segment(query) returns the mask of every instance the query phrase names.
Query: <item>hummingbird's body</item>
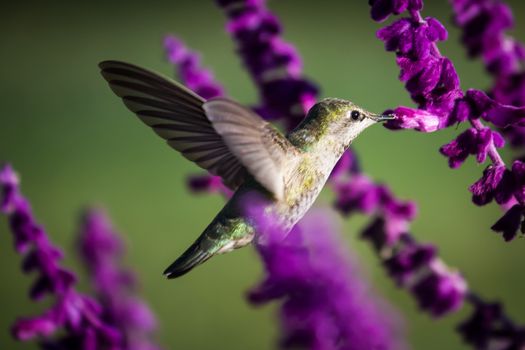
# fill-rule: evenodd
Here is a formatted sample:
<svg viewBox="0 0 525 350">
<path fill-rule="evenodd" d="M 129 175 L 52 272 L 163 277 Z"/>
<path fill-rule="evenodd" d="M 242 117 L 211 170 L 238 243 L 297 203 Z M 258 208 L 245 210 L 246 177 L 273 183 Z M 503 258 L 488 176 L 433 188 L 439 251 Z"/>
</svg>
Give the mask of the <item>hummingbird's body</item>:
<svg viewBox="0 0 525 350">
<path fill-rule="evenodd" d="M 134 65 L 115 61 L 107 61 L 100 64 L 104 76 L 115 93 L 124 99 L 125 104 L 159 135 L 167 140 L 169 145 L 178 150 L 186 157 L 213 174 L 221 176 L 225 184 L 236 192 L 199 237 L 164 273 L 170 278 L 178 277 L 211 257 L 249 244 L 257 234 L 250 218 L 246 216 L 246 197 L 254 193 L 265 197 L 265 212 L 269 214 L 286 233 L 302 218 L 318 196 L 337 161 L 355 137 L 367 127 L 388 117 L 374 115 L 345 100 L 337 99 L 325 99 L 313 107 L 301 124 L 286 137 L 250 110 L 226 99 L 214 99 L 206 101 L 180 85 Z"/>
</svg>

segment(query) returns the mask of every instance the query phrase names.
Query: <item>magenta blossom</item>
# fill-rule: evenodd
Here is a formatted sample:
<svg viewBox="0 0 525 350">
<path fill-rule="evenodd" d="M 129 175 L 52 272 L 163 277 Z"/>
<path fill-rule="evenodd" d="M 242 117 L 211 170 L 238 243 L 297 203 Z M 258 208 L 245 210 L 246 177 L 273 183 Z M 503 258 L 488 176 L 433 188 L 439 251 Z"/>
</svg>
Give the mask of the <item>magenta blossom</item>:
<svg viewBox="0 0 525 350">
<path fill-rule="evenodd" d="M 83 218 L 79 240 L 79 248 L 83 261 L 87 268 L 95 291 L 103 307 L 103 316 L 106 321 L 118 328 L 123 336 L 124 350 L 156 350 L 160 349 L 153 340 L 153 334 L 156 328 L 156 319 L 146 304 L 140 300 L 136 294 L 136 280 L 131 271 L 121 266 L 124 252 L 124 246 L 119 236 L 112 227 L 109 219 L 103 211 L 99 209 L 86 211 Z"/>
<path fill-rule="evenodd" d="M 25 272 L 38 272 L 38 277 L 30 291 L 30 297 L 36 301 L 40 300 L 46 295 L 54 296 L 54 302 L 50 308 L 41 315 L 19 319 L 12 327 L 12 333 L 15 338 L 22 341 L 38 338 L 44 348 L 65 349 L 83 349 L 87 350 L 106 349 L 121 349 L 121 333 L 114 327 L 103 319 L 103 310 L 98 302 L 75 290 L 76 278 L 74 274 L 61 266 L 62 252 L 52 244 L 43 228 L 36 223 L 28 201 L 20 192 L 18 177 L 10 165 L 5 165 L 0 170 L 0 186 L 3 194 L 0 201 L 2 203 L 1 212 L 8 217 L 13 235 L 17 251 L 24 256 L 22 267 Z"/>
<path fill-rule="evenodd" d="M 398 317 L 385 307 L 385 303 L 376 297 L 362 277 L 360 271 L 340 240 L 329 212 L 314 209 L 299 224 L 283 242 L 283 236 L 278 227 L 273 226 L 271 217 L 259 214 L 250 216 L 256 218 L 256 224 L 261 234 L 258 250 L 266 266 L 266 276 L 262 283 L 253 289 L 249 295 L 250 301 L 256 305 L 275 300 L 281 300 L 281 321 L 284 332 L 281 339 L 282 348 L 335 349 L 400 349 L 406 347 L 400 340 Z"/>
</svg>

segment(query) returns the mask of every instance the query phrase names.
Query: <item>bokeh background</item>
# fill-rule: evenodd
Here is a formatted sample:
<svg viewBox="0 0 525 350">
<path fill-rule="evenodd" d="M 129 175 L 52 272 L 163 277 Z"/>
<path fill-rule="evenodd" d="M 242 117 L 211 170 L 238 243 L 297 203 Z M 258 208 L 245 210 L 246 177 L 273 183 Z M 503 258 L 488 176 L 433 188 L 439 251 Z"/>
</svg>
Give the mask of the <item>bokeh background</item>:
<svg viewBox="0 0 525 350">
<path fill-rule="evenodd" d="M 66 265 L 83 275 L 74 250 L 79 212 L 86 204 L 95 203 L 107 208 L 118 230 L 124 235 L 129 248 L 128 263 L 136 270 L 142 283 L 142 292 L 159 318 L 159 339 L 166 349 L 272 349 L 278 332 L 274 306 L 255 310 L 244 301 L 244 291 L 262 277 L 261 265 L 252 247 L 213 259 L 184 278 L 167 282 L 160 273 L 204 228 L 224 203 L 219 196 L 192 196 L 184 186 L 186 175 L 198 169 L 164 144 L 127 111 L 98 75 L 97 62 L 106 59 L 120 59 L 133 62 L 169 75 L 174 71 L 163 57 L 162 36 L 174 32 L 191 47 L 202 52 L 205 64 L 213 68 L 217 78 L 226 85 L 229 95 L 246 105 L 257 101 L 257 93 L 235 54 L 232 42 L 223 30 L 226 19 L 211 0 L 172 1 L 80 2 L 52 1 L 3 2 L 0 14 L 0 44 L 2 55 L 0 70 L 0 160 L 11 162 L 22 175 L 24 193 L 31 199 L 38 219 L 45 225 L 52 239 L 67 251 Z M 399 197 L 417 200 L 421 211 L 412 228 L 419 239 L 437 244 L 445 261 L 463 271 L 471 286 L 486 298 L 503 300 L 511 317 L 525 323 L 524 239 L 506 243 L 489 229 L 501 213 L 493 204 L 482 208 L 471 205 L 467 186 L 479 178 L 483 167 L 470 160 L 460 170 L 450 170 L 437 148 L 459 133 L 453 128 L 433 134 L 392 132 L 377 126 L 361 136 L 355 146 L 361 157 L 364 169 L 377 180 L 388 182 Z M 367 1 L 313 1 L 287 0 L 268 3 L 285 24 L 285 38 L 296 44 L 304 59 L 305 72 L 322 86 L 322 96 L 349 98 L 371 110 L 379 111 L 402 104 L 413 106 L 399 80 L 393 54 L 387 53 L 374 35 L 379 26 L 369 19 Z M 379 293 L 390 300 L 406 318 L 407 336 L 414 349 L 466 349 L 453 328 L 468 315 L 468 309 L 436 321 L 421 313 L 406 292 L 397 289 L 385 275 L 368 245 L 357 237 L 358 228 L 366 221 L 358 216 L 344 223 L 344 234 Z M 36 345 L 16 343 L 9 336 L 8 327 L 17 316 L 34 314 L 45 306 L 28 302 L 27 291 L 32 279 L 20 273 L 20 258 L 12 250 L 12 238 L 2 217 L 0 227 L 0 349 L 35 349 Z M 469 61 L 458 41 L 458 32 L 450 23 L 451 12 L 446 0 L 427 0 L 424 14 L 439 18 L 450 30 L 450 40 L 439 47 L 456 65 L 464 87 L 485 88 L 491 83 L 479 62 Z M 525 41 L 525 4 L 518 0 L 509 1 L 519 22 L 513 34 Z M 325 192 L 318 203 L 330 203 L 331 197 Z M 89 286 L 83 281 L 80 287 L 88 292 Z"/>
</svg>

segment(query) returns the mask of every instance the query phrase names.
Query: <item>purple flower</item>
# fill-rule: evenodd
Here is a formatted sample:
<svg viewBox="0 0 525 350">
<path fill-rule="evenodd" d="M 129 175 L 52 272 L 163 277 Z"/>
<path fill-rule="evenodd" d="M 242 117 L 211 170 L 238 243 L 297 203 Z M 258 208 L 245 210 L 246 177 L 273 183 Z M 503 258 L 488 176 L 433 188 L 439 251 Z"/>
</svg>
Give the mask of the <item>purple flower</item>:
<svg viewBox="0 0 525 350">
<path fill-rule="evenodd" d="M 349 174 L 355 174 L 360 173 L 359 162 L 355 153 L 352 149 L 347 149 L 336 164 L 332 171 L 330 175 L 330 180 L 333 182 L 337 182 L 342 177 Z"/>
<path fill-rule="evenodd" d="M 62 255 L 61 251 L 52 245 L 43 228 L 36 223 L 28 201 L 21 195 L 18 185 L 18 177 L 10 166 L 6 165 L 0 169 L 0 185 L 3 195 L 0 201 L 2 205 L 1 212 L 8 216 L 16 247 L 20 254 L 26 254 L 23 263 L 24 272 L 37 271 L 39 276 L 31 288 L 30 295 L 32 299 L 39 300 L 46 294 L 54 296 L 55 302 L 48 311 L 39 316 L 19 319 L 12 327 L 12 334 L 17 339 L 25 341 L 38 337 L 47 346 L 56 346 L 68 339 L 69 343 L 78 345 L 74 348 L 87 350 L 104 349 L 120 349 L 121 341 L 121 334 L 114 328 L 103 320 L 102 316 L 103 310 L 97 302 L 84 295 L 79 293 L 74 289 L 76 281 L 74 274 L 60 266 Z M 65 329 L 65 336 L 54 338 L 55 333 L 61 329 Z"/>
<path fill-rule="evenodd" d="M 525 163 L 518 160 L 514 162 L 511 171 L 502 166 L 497 167 L 489 166 L 485 171 L 483 177 L 470 188 L 473 195 L 473 201 L 480 206 L 486 204 L 494 198 L 496 202 L 511 208 L 491 227 L 494 231 L 502 233 L 503 237 L 506 241 L 512 240 L 516 235 L 518 230 L 525 234 L 525 227 L 523 223 L 523 219 L 525 204 Z"/>
<path fill-rule="evenodd" d="M 392 349 L 405 348 L 399 339 L 398 319 L 392 317 L 392 312 L 384 307 L 384 302 L 374 297 L 369 287 L 362 278 L 357 268 L 345 249 L 329 219 L 330 215 L 323 211 L 309 212 L 302 222 L 299 229 L 294 229 L 284 241 L 278 228 L 273 226 L 270 218 L 259 215 L 256 220 L 258 228 L 262 228 L 264 243 L 258 244 L 258 250 L 266 266 L 266 277 L 262 283 L 251 291 L 249 295 L 251 302 L 257 305 L 274 300 L 282 300 L 281 313 L 281 322 L 284 333 L 281 339 L 281 347 L 286 348 L 335 349 Z"/>
<path fill-rule="evenodd" d="M 423 5 L 421 0 L 371 0 L 369 2 L 371 6 L 371 17 L 376 21 L 382 21 L 388 18 L 392 14 L 398 15 L 408 9 L 417 11 L 421 9 Z"/>
<path fill-rule="evenodd" d="M 494 84 L 490 93 L 490 95 L 494 97 L 494 99 L 503 104 L 517 106 L 525 106 L 525 71 L 521 72 L 516 72 L 510 75 L 506 75 L 502 77 L 498 77 Z M 525 62 L 525 52 L 522 58 L 522 62 Z M 521 64 L 525 65 L 525 63 Z"/>
<path fill-rule="evenodd" d="M 469 155 L 475 155 L 478 162 L 483 163 L 486 159 L 491 145 L 500 148 L 504 146 L 504 141 L 500 134 L 488 128 L 484 128 L 480 130 L 474 128 L 470 128 L 459 135 L 456 139 L 440 148 L 440 153 L 449 158 L 449 166 L 452 168 L 458 168 L 467 159 Z"/>
<path fill-rule="evenodd" d="M 347 216 L 357 212 L 369 215 L 376 213 L 380 214 L 385 227 L 386 237 L 377 237 L 376 239 L 392 245 L 397 241 L 401 234 L 408 232 L 409 223 L 414 219 L 417 213 L 417 209 L 415 203 L 409 201 L 405 202 L 398 200 L 386 186 L 373 183 L 368 177 L 362 174 L 356 173 L 349 178 L 342 180 L 334 178 L 332 186 L 336 195 L 336 199 L 334 204 L 335 208 L 344 215 Z M 367 235 L 371 235 L 374 231 L 373 226 L 367 229 Z"/>
<path fill-rule="evenodd" d="M 17 200 L 17 191 L 19 183 L 19 180 L 17 175 L 9 164 L 3 166 L 0 174 L 1 192 L 0 211 L 4 213 L 13 211 L 12 205 L 14 205 Z M 17 250 L 19 250 L 17 246 Z"/>
<path fill-rule="evenodd" d="M 492 201 L 496 194 L 500 186 L 499 186 L 507 169 L 503 166 L 497 166 L 489 165 L 485 170 L 483 174 L 482 178 L 472 185 L 469 189 L 473 195 L 472 200 L 475 204 L 480 206 L 485 205 Z"/>
<path fill-rule="evenodd" d="M 479 117 L 481 117 L 485 120 L 490 122 L 496 126 L 503 128 L 510 126 L 525 126 L 525 107 L 517 107 L 509 105 L 502 105 L 489 97 L 481 91 L 477 90 L 469 90 L 467 93 L 467 97 L 471 103 L 474 109 L 474 114 Z"/>
<path fill-rule="evenodd" d="M 510 241 L 515 238 L 518 231 L 521 227 L 521 232 L 525 234 L 525 228 L 523 225 L 524 213 L 524 209 L 525 209 L 522 205 L 516 204 L 507 211 L 491 228 L 493 231 L 501 233 L 505 241 Z"/>
<path fill-rule="evenodd" d="M 418 301 L 421 308 L 426 310 L 436 317 L 438 317 L 457 310 L 462 307 L 467 291 L 467 286 L 466 282 L 460 274 L 447 268 L 441 260 L 435 259 L 429 265 L 425 276 L 420 278 L 410 289 Z"/>
<path fill-rule="evenodd" d="M 525 203 L 525 163 L 519 160 L 513 162 L 511 173 L 512 172 L 514 188 L 513 194 L 520 203 Z"/>
<path fill-rule="evenodd" d="M 395 197 L 388 187 L 382 185 L 378 187 L 380 202 L 380 210 L 385 223 L 384 229 L 386 236 L 386 243 L 390 245 L 397 243 L 400 237 L 408 232 L 410 222 L 414 220 L 417 214 L 417 207 L 415 203 L 410 201 L 403 202 Z"/>
<path fill-rule="evenodd" d="M 429 265 L 437 256 L 437 251 L 435 247 L 430 245 L 414 245 L 416 244 L 406 246 L 396 254 L 386 259 L 384 262 L 385 267 L 394 280 L 401 286 L 411 284 L 413 279 L 417 275 L 417 271 Z"/>
<path fill-rule="evenodd" d="M 230 189 L 225 186 L 220 176 L 215 176 L 206 174 L 204 175 L 193 175 L 189 177 L 187 182 L 189 189 L 195 193 L 219 193 L 223 194 L 227 198 L 231 196 L 232 192 Z"/>
<path fill-rule="evenodd" d="M 406 82 L 406 87 L 414 101 L 418 103 L 420 108 L 429 113 L 417 112 L 403 108 L 400 114 L 404 119 L 417 117 L 426 119 L 427 123 L 420 124 L 408 123 L 406 127 L 427 132 L 436 130 L 448 126 L 447 121 L 449 115 L 454 108 L 457 100 L 464 97 L 459 87 L 459 79 L 451 61 L 441 56 L 435 48 L 435 42 L 446 40 L 447 36 L 447 31 L 441 23 L 433 18 L 422 19 L 418 18 L 403 18 L 378 31 L 377 35 L 385 44 L 386 51 L 393 51 L 397 53 L 397 62 L 401 70 L 400 80 Z M 402 124 L 395 125 L 395 121 L 389 125 L 399 128 Z M 429 123 L 428 131 L 425 124 Z"/>
<path fill-rule="evenodd" d="M 396 117 L 396 119 L 386 122 L 384 126 L 392 130 L 401 129 L 412 129 L 423 132 L 432 132 L 440 129 L 441 118 L 431 113 L 418 109 L 414 109 L 406 107 L 398 107 L 392 112 Z"/>
<path fill-rule="evenodd" d="M 473 301 L 474 311 L 469 319 L 461 323 L 458 328 L 466 343 L 472 345 L 477 349 L 522 349 L 525 345 L 525 328 L 515 325 L 504 313 L 503 307 L 498 303 L 488 303 L 481 300 L 477 297 L 472 297 Z"/>
<path fill-rule="evenodd" d="M 462 41 L 468 50 L 470 56 L 482 56 L 484 62 L 490 72 L 501 75 L 513 73 L 520 66 L 520 62 L 523 58 L 523 49 L 521 45 L 512 39 L 506 36 L 505 31 L 513 27 L 514 23 L 511 10 L 507 5 L 500 1 L 495 2 L 486 0 L 451 0 L 452 6 L 454 10 L 456 23 L 463 30 L 462 35 Z"/>
<path fill-rule="evenodd" d="M 283 119 L 288 129 L 295 127 L 316 100 L 317 88 L 313 83 L 302 77 L 302 63 L 296 49 L 280 37 L 282 29 L 277 17 L 267 10 L 264 1 L 240 0 L 224 1 L 218 0 L 217 4 L 224 9 L 229 19 L 226 26 L 228 31 L 234 38 L 237 44 L 237 50 L 259 90 L 262 102 L 255 110 L 266 119 Z"/>
<path fill-rule="evenodd" d="M 484 172 L 482 178 L 471 186 L 470 190 L 473 194 L 473 202 L 478 205 L 484 205 L 495 199 L 498 204 L 512 206 L 512 207 L 491 229 L 503 233 L 503 237 L 508 241 L 514 238 L 522 220 L 521 219 L 525 198 L 525 163 L 518 160 L 514 162 L 511 170 L 506 169 L 505 166 L 499 165 L 498 166 L 490 165 Z"/>
<path fill-rule="evenodd" d="M 206 99 L 224 95 L 224 88 L 214 80 L 213 72 L 202 67 L 201 66 L 199 55 L 187 48 L 181 40 L 173 36 L 166 36 L 164 40 L 164 45 L 167 58 L 177 69 L 178 74 L 183 83 L 199 95 Z"/>
<path fill-rule="evenodd" d="M 462 41 L 472 57 L 480 56 L 488 72 L 492 75 L 494 80 L 490 95 L 497 101 L 503 104 L 517 106 L 525 106 L 525 46 L 506 34 L 506 31 L 515 26 L 509 6 L 500 1 L 496 2 L 489 0 L 450 0 L 455 14 L 455 21 L 462 31 Z M 513 147 L 520 147 L 525 145 L 525 127 L 515 126 L 504 128 L 503 132 Z"/>
<path fill-rule="evenodd" d="M 401 245 L 394 254 L 384 260 L 385 266 L 394 280 L 401 286 L 410 290 L 413 294 L 422 309 L 426 310 L 434 316 L 438 317 L 456 310 L 462 306 L 467 290 L 466 283 L 459 273 L 449 270 L 437 256 L 437 251 L 435 247 L 428 245 L 424 245 L 418 244 L 412 241 L 408 241 Z"/>
<path fill-rule="evenodd" d="M 156 320 L 146 304 L 136 297 L 136 286 L 135 279 L 131 271 L 123 268 L 121 263 L 124 253 L 123 243 L 113 228 L 106 214 L 101 210 L 87 210 L 84 215 L 79 240 L 79 250 L 90 275 L 96 293 L 103 306 L 103 315 L 105 320 L 116 327 L 124 336 L 125 349 L 133 350 L 148 349 L 160 349 L 153 343 L 152 336 L 156 326 Z"/>
<path fill-rule="evenodd" d="M 356 211 L 367 214 L 371 214 L 376 209 L 379 204 L 379 192 L 375 184 L 367 177 L 363 175 L 356 175 L 348 181 L 340 182 L 334 184 L 334 190 L 337 196 L 335 204 L 335 207 L 345 215 L 349 215 Z"/>
<path fill-rule="evenodd" d="M 491 336 L 491 332 L 497 327 L 499 328 L 497 324 L 500 320 L 502 314 L 501 305 L 497 304 L 480 304 L 475 309 L 470 319 L 460 324 L 458 329 L 468 343 L 473 345 L 481 349 L 488 347 Z"/>
</svg>

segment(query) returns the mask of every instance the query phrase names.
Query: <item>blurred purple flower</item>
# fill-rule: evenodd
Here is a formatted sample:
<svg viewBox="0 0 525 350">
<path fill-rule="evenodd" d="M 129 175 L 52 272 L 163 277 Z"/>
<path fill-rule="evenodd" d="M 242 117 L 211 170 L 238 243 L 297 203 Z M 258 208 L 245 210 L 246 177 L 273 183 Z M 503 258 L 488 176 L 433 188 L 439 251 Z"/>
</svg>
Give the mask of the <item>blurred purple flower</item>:
<svg viewBox="0 0 525 350">
<path fill-rule="evenodd" d="M 332 186 L 336 195 L 336 199 L 334 205 L 342 214 L 346 216 L 356 213 L 360 213 L 371 215 L 375 213 L 380 214 L 384 223 L 387 236 L 384 237 L 389 244 L 395 244 L 401 234 L 408 232 L 409 222 L 413 220 L 418 212 L 415 203 L 409 201 L 403 202 L 397 199 L 385 185 L 378 185 L 374 183 L 366 176 L 362 174 L 355 174 L 348 178 L 343 180 L 336 179 L 332 181 Z"/>
<path fill-rule="evenodd" d="M 406 347 L 400 340 L 399 318 L 388 309 L 383 301 L 374 296 L 348 252 L 343 248 L 345 244 L 340 239 L 329 212 L 314 209 L 301 222 L 283 241 L 283 235 L 279 228 L 274 226 L 270 216 L 254 215 L 259 232 L 262 232 L 257 248 L 266 266 L 266 277 L 263 282 L 252 290 L 249 295 L 250 301 L 257 305 L 267 303 L 274 300 L 281 300 L 281 322 L 284 333 L 281 340 L 281 348 L 336 349 L 400 349 Z"/>
<path fill-rule="evenodd" d="M 39 338 L 43 347 L 65 349 L 65 344 L 69 344 L 69 348 L 90 350 L 101 349 L 121 349 L 121 335 L 119 331 L 103 320 L 103 310 L 97 302 L 75 290 L 76 279 L 73 273 L 61 267 L 62 252 L 50 242 L 43 228 L 36 223 L 28 201 L 21 194 L 18 186 L 19 182 L 18 177 L 10 165 L 5 165 L 0 170 L 0 185 L 3 195 L 0 202 L 2 203 L 1 212 L 8 217 L 16 248 L 20 254 L 25 254 L 22 267 L 25 272 L 37 271 L 40 275 L 31 288 L 30 295 L 33 300 L 41 300 L 46 294 L 54 296 L 55 302 L 53 306 L 41 315 L 20 319 L 12 326 L 12 333 L 15 338 L 23 341 Z M 52 337 L 61 329 L 65 329 L 65 334 L 56 338 Z"/>
<path fill-rule="evenodd" d="M 505 314 L 502 306 L 498 303 L 487 303 L 474 296 L 471 297 L 474 310 L 470 318 L 459 325 L 458 330 L 464 338 L 465 342 L 473 346 L 477 349 L 487 350 L 492 349 L 504 350 L 521 349 L 525 348 L 525 328 L 520 327 L 512 322 Z"/>
<path fill-rule="evenodd" d="M 124 350 L 151 350 L 160 349 L 153 341 L 153 334 L 156 328 L 156 319 L 146 304 L 136 296 L 136 284 L 134 274 L 121 266 L 124 253 L 123 243 L 113 228 L 106 214 L 99 208 L 85 211 L 79 237 L 79 250 L 90 275 L 95 292 L 103 307 L 103 316 L 106 321 L 116 327 L 123 335 Z"/>
<path fill-rule="evenodd" d="M 347 174 L 357 174 L 360 172 L 360 168 L 358 160 L 356 155 L 350 147 L 343 154 L 339 160 L 336 164 L 330 176 L 330 180 L 335 182 L 340 178 L 345 176 Z"/>
<path fill-rule="evenodd" d="M 355 212 L 361 212 L 366 214 L 370 214 L 376 209 L 379 204 L 379 192 L 377 186 L 367 177 L 363 175 L 357 174 L 349 181 L 336 182 L 333 186 L 337 197 L 336 198 L 335 206 L 339 211 L 345 215 L 349 215 Z"/>
<path fill-rule="evenodd" d="M 188 179 L 187 183 L 190 190 L 195 193 L 218 193 L 222 194 L 226 197 L 230 197 L 232 193 L 230 189 L 225 186 L 220 176 L 215 176 L 207 174 L 201 175 L 191 175 Z"/>
<path fill-rule="evenodd" d="M 185 85 L 205 99 L 226 95 L 225 94 L 223 86 L 217 83 L 214 78 L 213 73 L 209 70 L 202 67 L 199 54 L 190 50 L 181 40 L 173 36 L 169 35 L 164 38 L 164 46 L 167 58 L 175 67 L 178 75 Z"/>
<path fill-rule="evenodd" d="M 467 291 L 467 286 L 466 282 L 458 272 L 450 270 L 440 259 L 435 259 L 428 264 L 428 270 L 422 271 L 425 277 L 419 277 L 410 289 L 418 301 L 421 308 L 426 310 L 436 317 L 458 310 L 462 307 Z"/>
<path fill-rule="evenodd" d="M 409 290 L 422 308 L 434 316 L 439 317 L 457 310 L 462 306 L 468 289 L 466 282 L 459 273 L 449 269 L 437 255 L 437 250 L 434 246 L 417 243 L 408 232 L 401 234 L 395 244 L 388 241 L 389 234 L 384 219 L 376 219 L 363 233 L 363 237 L 371 243 L 379 253 L 386 269 L 398 285 Z"/>
</svg>

